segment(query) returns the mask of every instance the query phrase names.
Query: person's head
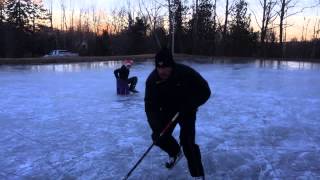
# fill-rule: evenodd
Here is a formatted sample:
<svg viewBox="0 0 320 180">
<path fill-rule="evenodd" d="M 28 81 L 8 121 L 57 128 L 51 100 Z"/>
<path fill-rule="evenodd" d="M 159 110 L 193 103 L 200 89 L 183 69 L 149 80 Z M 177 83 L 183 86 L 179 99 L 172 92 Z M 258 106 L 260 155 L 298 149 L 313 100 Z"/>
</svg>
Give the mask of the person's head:
<svg viewBox="0 0 320 180">
<path fill-rule="evenodd" d="M 173 59 L 172 54 L 170 50 L 166 48 L 163 48 L 156 54 L 155 59 L 155 64 L 157 72 L 159 76 L 162 80 L 165 80 L 169 78 L 172 73 L 173 69 L 173 68 L 175 65 L 175 63 Z"/>
<path fill-rule="evenodd" d="M 128 60 L 130 59 L 126 60 L 123 61 L 123 65 L 127 67 L 129 70 L 133 64 L 133 60 Z"/>
</svg>

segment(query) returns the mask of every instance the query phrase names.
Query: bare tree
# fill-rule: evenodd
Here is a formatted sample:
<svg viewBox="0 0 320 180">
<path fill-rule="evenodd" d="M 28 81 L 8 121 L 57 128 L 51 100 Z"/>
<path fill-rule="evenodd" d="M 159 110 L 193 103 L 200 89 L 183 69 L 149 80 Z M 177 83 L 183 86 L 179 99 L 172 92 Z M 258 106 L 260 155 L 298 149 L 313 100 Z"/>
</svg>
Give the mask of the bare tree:
<svg viewBox="0 0 320 180">
<path fill-rule="evenodd" d="M 102 19 L 101 15 L 102 17 L 101 12 L 100 9 L 95 19 L 96 22 L 94 23 L 96 24 L 95 33 L 99 35 L 101 32 L 100 33 L 101 23 L 101 17 Z"/>
<path fill-rule="evenodd" d="M 49 16 L 50 26 L 51 30 L 53 30 L 53 0 L 51 0 L 49 1 L 50 5 L 48 16 Z"/>
<path fill-rule="evenodd" d="M 309 27 L 311 20 L 312 19 L 308 19 L 307 23 L 306 28 L 305 38 L 303 39 L 307 40 L 308 37 Z"/>
<path fill-rule="evenodd" d="M 311 19 L 310 18 L 306 20 L 306 18 L 304 18 L 304 21 L 302 29 L 301 41 L 307 41 L 308 33 L 309 26 Z"/>
<path fill-rule="evenodd" d="M 313 33 L 312 46 L 311 58 L 315 58 L 317 50 L 317 41 L 319 41 L 318 36 L 320 32 L 320 21 L 318 18 L 315 22 Z"/>
<path fill-rule="evenodd" d="M 125 8 L 123 7 L 118 10 L 117 9 L 113 9 L 112 12 L 113 15 L 111 20 L 112 32 L 116 34 L 121 32 L 123 30 L 128 26 L 127 16 L 127 12 Z"/>
<path fill-rule="evenodd" d="M 274 22 L 276 15 L 276 14 L 274 10 L 275 4 L 276 6 L 276 1 L 272 0 L 263 0 L 263 4 L 260 0 L 260 4 L 262 5 L 263 9 L 263 13 L 261 25 L 261 35 L 260 39 L 262 44 L 264 44 L 267 33 L 267 32 L 269 29 L 269 25 Z"/>
<path fill-rule="evenodd" d="M 72 8 L 70 18 L 70 23 L 69 27 L 70 25 L 70 30 L 73 31 L 74 31 L 75 27 L 74 29 L 74 16 L 75 10 L 72 2 L 74 1 L 70 0 L 70 8 Z"/>
<path fill-rule="evenodd" d="M 65 1 L 63 0 L 60 1 L 61 11 L 61 31 L 67 30 L 66 14 L 66 8 Z"/>
<path fill-rule="evenodd" d="M 226 0 L 225 13 L 225 20 L 223 28 L 223 39 L 227 38 L 226 37 L 227 29 L 228 21 L 228 17 L 230 13 L 229 4 L 229 0 Z"/>
<path fill-rule="evenodd" d="M 90 32 L 90 13 L 88 7 L 86 10 L 85 8 L 84 19 L 84 26 L 83 31 L 86 33 Z"/>
<path fill-rule="evenodd" d="M 291 7 L 295 7 L 290 4 L 297 4 L 292 1 L 294 0 L 280 0 L 280 10 L 278 14 L 279 14 L 280 21 L 279 26 L 279 40 L 280 44 L 281 56 L 283 56 L 283 35 L 284 25 L 284 21 L 286 17 L 285 15 L 287 14 L 288 9 L 293 8 Z"/>
<path fill-rule="evenodd" d="M 280 9 L 278 13 L 279 17 L 279 22 L 280 20 L 279 27 L 279 40 L 280 44 L 281 56 L 285 55 L 284 54 L 283 42 L 284 38 L 284 29 L 285 29 L 287 25 L 284 22 L 288 17 L 301 13 L 306 9 L 314 8 L 315 7 L 319 6 L 320 2 L 320 1 L 314 4 L 307 7 L 304 7 L 297 11 L 292 13 L 289 13 L 289 10 L 293 9 L 297 4 L 298 2 L 295 0 L 277 0 L 279 1 Z"/>
<path fill-rule="evenodd" d="M 147 14 L 148 20 L 149 18 L 149 24 L 150 22 L 151 26 L 148 26 L 151 30 L 154 38 L 159 49 L 160 47 L 161 49 L 161 44 L 158 36 L 156 32 L 156 29 L 158 22 L 159 13 L 161 9 L 162 6 L 163 8 L 163 5 L 155 1 L 152 1 L 152 6 L 153 6 L 149 11 L 149 9 L 146 5 L 145 1 L 144 0 L 140 0 L 139 3 L 140 13 L 143 14 L 142 6 L 143 6 Z"/>
<path fill-rule="evenodd" d="M 317 39 L 320 32 L 320 20 L 317 18 L 315 21 L 315 23 L 313 29 L 313 36 L 312 37 L 314 40 Z"/>
<path fill-rule="evenodd" d="M 194 17 L 193 26 L 193 30 L 192 34 L 193 40 L 193 47 L 192 49 L 193 53 L 196 53 L 196 50 L 198 46 L 198 39 L 199 41 L 198 32 L 198 16 L 199 18 L 198 9 L 199 4 L 198 0 L 195 0 L 193 7 L 193 19 Z"/>
<path fill-rule="evenodd" d="M 275 7 L 277 3 L 277 1 L 275 0 L 259 0 L 260 5 L 262 9 L 262 18 L 260 22 L 258 20 L 255 12 L 251 10 L 255 18 L 256 22 L 260 29 L 260 34 L 261 52 L 264 56 L 265 54 L 265 43 L 268 32 L 271 28 L 270 29 L 271 24 L 273 24 L 277 16 L 277 12 L 275 11 Z"/>
<path fill-rule="evenodd" d="M 173 33 L 174 26 L 173 19 L 174 21 L 174 16 L 172 12 L 172 4 L 171 0 L 167 0 L 168 7 L 169 19 L 169 36 L 172 41 L 174 40 L 173 34 L 174 32 Z M 173 46 L 173 42 L 172 44 L 171 48 Z M 172 54 L 173 52 L 175 50 L 172 50 Z M 167 43 L 170 44 L 170 41 Z"/>
<path fill-rule="evenodd" d="M 93 28 L 92 26 L 93 31 L 97 34 L 98 19 L 97 15 L 96 8 L 94 5 L 91 9 L 92 11 L 92 24 Z"/>
<path fill-rule="evenodd" d="M 217 24 L 217 0 L 214 0 L 213 7 L 213 22 L 214 30 L 216 30 Z"/>
<path fill-rule="evenodd" d="M 77 29 L 80 33 L 82 30 L 82 23 L 83 13 L 83 9 L 81 8 L 79 12 L 79 14 L 78 27 Z"/>
</svg>

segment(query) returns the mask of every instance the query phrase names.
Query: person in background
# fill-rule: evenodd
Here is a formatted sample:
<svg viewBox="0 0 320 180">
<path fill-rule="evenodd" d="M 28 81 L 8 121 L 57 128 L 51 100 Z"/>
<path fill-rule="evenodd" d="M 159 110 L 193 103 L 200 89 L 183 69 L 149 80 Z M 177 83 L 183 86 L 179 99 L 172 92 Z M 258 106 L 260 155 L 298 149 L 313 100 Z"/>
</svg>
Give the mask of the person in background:
<svg viewBox="0 0 320 180">
<path fill-rule="evenodd" d="M 205 179 L 204 171 L 201 158 L 201 153 L 199 147 L 195 142 L 195 131 L 196 115 L 198 107 L 205 103 L 209 99 L 211 92 L 207 82 L 200 74 L 190 67 L 180 64 L 174 62 L 171 52 L 166 47 L 156 54 L 155 59 L 155 68 L 148 77 L 146 82 L 145 99 L 145 110 L 148 122 L 152 130 L 152 138 L 156 146 L 158 146 L 169 155 L 169 161 L 164 165 L 169 169 L 171 169 L 181 157 L 181 145 L 188 164 L 189 171 L 192 177 L 196 179 Z M 177 120 L 161 138 L 160 134 L 172 118 L 178 111 L 180 113 Z M 180 127 L 180 145 L 172 135 L 173 130 L 178 123 Z"/>
<path fill-rule="evenodd" d="M 114 74 L 117 80 L 123 80 L 127 82 L 129 86 L 129 91 L 133 92 L 134 93 L 138 93 L 138 92 L 135 88 L 137 84 L 138 80 L 139 79 L 135 76 L 129 78 L 130 68 L 131 68 L 133 64 L 133 60 L 126 60 L 122 63 L 124 64 L 119 68 L 115 70 L 114 69 Z"/>
</svg>

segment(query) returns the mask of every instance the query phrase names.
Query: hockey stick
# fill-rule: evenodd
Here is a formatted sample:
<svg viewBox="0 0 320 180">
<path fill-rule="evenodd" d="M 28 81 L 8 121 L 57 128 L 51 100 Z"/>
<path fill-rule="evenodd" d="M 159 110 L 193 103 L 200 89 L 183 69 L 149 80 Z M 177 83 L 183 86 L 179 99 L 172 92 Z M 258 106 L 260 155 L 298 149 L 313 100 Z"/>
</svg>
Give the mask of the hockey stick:
<svg viewBox="0 0 320 180">
<path fill-rule="evenodd" d="M 137 162 L 131 169 L 123 179 L 123 180 L 127 180 L 130 176 L 132 173 L 136 168 L 142 161 L 152 148 L 155 144 L 155 142 L 153 142 L 142 156 Z M 163 136 L 171 126 L 176 120 L 179 115 L 179 112 L 177 112 L 170 122 L 167 125 L 162 131 L 160 134 L 159 138 Z"/>
</svg>

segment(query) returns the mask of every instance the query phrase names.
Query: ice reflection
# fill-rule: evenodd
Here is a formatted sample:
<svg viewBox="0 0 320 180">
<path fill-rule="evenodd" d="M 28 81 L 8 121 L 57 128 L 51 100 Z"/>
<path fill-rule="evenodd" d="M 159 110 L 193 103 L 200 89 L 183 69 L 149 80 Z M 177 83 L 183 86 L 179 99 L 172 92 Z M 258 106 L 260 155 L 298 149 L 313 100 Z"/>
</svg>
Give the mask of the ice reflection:
<svg viewBox="0 0 320 180">
<path fill-rule="evenodd" d="M 254 65 L 255 67 L 264 68 L 278 69 L 293 70 L 319 70 L 320 68 L 320 63 L 309 62 L 303 61 L 283 61 L 279 60 L 263 59 L 256 59 L 256 60 L 245 58 L 233 58 L 235 59 L 229 58 L 222 58 L 218 59 L 214 58 L 208 59 L 201 58 L 203 59 L 185 59 L 184 62 L 194 62 L 200 64 L 227 64 L 234 65 L 241 64 Z"/>
<path fill-rule="evenodd" d="M 187 63 L 208 64 L 228 64 L 232 65 L 243 64 L 260 68 L 282 69 L 289 70 L 320 70 L 320 63 L 307 62 L 301 61 L 292 61 L 264 60 L 258 59 L 254 60 L 246 59 L 214 59 L 210 58 L 206 59 L 205 58 L 197 59 L 191 59 L 185 58 L 187 59 L 180 59 L 179 62 Z M 15 71 L 32 71 L 39 72 L 43 71 L 64 72 L 79 72 L 83 70 L 93 69 L 108 68 L 113 69 L 121 66 L 122 62 L 118 60 L 116 61 L 92 62 L 61 64 L 32 65 L 3 66 L 0 66 L 0 69 L 4 70 Z M 141 62 L 145 63 L 154 62 L 150 59 L 145 60 Z M 135 63 L 140 64 L 141 61 Z"/>
<path fill-rule="evenodd" d="M 301 70 L 319 70 L 320 68 L 320 63 L 316 63 L 299 61 L 286 61 L 268 60 L 256 60 L 255 63 L 256 66 L 262 68 L 282 69 L 291 70 L 296 70 L 294 69 Z"/>
<path fill-rule="evenodd" d="M 37 72 L 41 71 L 45 71 L 64 72 L 79 72 L 83 70 L 90 69 L 100 69 L 101 67 L 112 68 L 112 69 L 121 65 L 122 62 L 120 61 L 108 61 L 104 62 L 93 62 L 79 63 L 63 64 L 59 64 L 41 65 L 34 65 L 30 68 L 34 71 L 38 71 Z"/>
</svg>

